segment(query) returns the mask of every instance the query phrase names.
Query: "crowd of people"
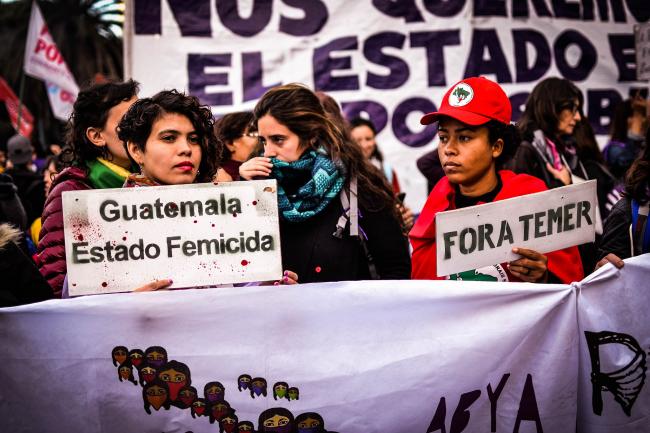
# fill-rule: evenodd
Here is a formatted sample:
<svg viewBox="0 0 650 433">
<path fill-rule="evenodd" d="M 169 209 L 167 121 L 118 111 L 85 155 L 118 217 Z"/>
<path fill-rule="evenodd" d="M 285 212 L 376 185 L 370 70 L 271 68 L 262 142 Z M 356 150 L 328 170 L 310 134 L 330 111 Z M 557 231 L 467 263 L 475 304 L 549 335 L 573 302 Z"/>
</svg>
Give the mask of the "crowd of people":
<svg viewBox="0 0 650 433">
<path fill-rule="evenodd" d="M 483 77 L 469 77 L 449 87 L 436 112 L 424 114 L 420 123 L 438 125 L 438 148 L 416 163 L 429 183 L 430 193 L 423 210 L 406 207 L 397 174 L 385 159 L 376 140 L 378 132 L 372 122 L 365 118 L 345 119 L 335 99 L 295 83 L 268 89 L 251 112 L 234 112 L 215 120 L 211 111 L 196 98 L 174 90 L 164 90 L 151 97 L 138 99 L 138 83 L 132 81 L 91 84 L 78 94 L 63 145 L 45 160 L 35 160 L 31 140 L 18 134 L 1 144 L 4 164 L 0 169 L 0 265 L 6 271 L 0 296 L 1 307 L 66 296 L 66 262 L 61 193 L 68 191 L 276 178 L 284 275 L 280 280 L 261 284 L 282 284 L 373 279 L 427 279 L 484 280 L 486 275 L 496 276 L 495 280 L 540 283 L 577 281 L 608 261 L 621 268 L 623 259 L 650 252 L 650 229 L 646 227 L 650 199 L 647 94 L 636 93 L 614 110 L 610 141 L 601 153 L 585 114 L 582 92 L 567 79 L 547 78 L 533 88 L 518 124 L 512 124 L 512 106 L 500 85 Z M 597 179 L 599 228 L 596 242 L 545 253 L 515 245 L 517 260 L 443 277 L 436 275 L 436 216 L 439 212 L 474 206 L 581 182 L 588 179 Z M 169 286 L 172 280 L 144 281 L 135 291 L 155 290 Z"/>
</svg>

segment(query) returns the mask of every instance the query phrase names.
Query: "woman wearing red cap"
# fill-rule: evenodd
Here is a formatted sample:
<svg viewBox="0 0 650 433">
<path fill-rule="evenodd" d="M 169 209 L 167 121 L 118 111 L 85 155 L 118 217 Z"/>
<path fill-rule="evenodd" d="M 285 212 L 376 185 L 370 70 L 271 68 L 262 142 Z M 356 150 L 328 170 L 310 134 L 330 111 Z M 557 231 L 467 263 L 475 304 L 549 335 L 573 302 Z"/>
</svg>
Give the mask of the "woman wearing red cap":
<svg viewBox="0 0 650 433">
<path fill-rule="evenodd" d="M 413 247 L 412 266 L 412 279 L 442 279 L 437 275 L 436 262 L 435 216 L 439 212 L 491 202 L 543 191 L 547 189 L 542 181 L 531 176 L 498 169 L 506 159 L 514 153 L 517 140 L 516 128 L 510 124 L 511 106 L 509 99 L 499 85 L 484 77 L 466 79 L 454 85 L 445 95 L 438 111 L 425 115 L 421 120 L 422 125 L 438 122 L 439 145 L 438 151 L 445 175 L 434 187 L 419 218 L 409 235 Z M 509 263 L 500 264 L 445 277 L 451 279 L 539 282 L 561 282 L 566 283 L 582 279 L 584 275 L 577 247 L 572 247 L 545 255 L 533 250 L 522 248 L 512 249 L 522 257 Z"/>
</svg>

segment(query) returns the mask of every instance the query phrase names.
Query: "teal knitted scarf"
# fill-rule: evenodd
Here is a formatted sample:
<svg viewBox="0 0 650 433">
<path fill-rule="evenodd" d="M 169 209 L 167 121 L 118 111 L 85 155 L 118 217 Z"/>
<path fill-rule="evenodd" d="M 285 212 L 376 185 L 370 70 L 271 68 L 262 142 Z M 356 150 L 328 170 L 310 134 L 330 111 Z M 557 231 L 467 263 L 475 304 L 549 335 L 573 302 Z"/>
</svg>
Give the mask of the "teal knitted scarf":
<svg viewBox="0 0 650 433">
<path fill-rule="evenodd" d="M 299 160 L 290 163 L 273 158 L 271 160 L 273 164 L 271 177 L 278 180 L 278 203 L 281 219 L 292 222 L 298 222 L 306 220 L 322 211 L 339 193 L 344 185 L 345 179 L 337 165 L 326 155 L 320 152 L 311 150 L 304 153 Z M 287 195 L 283 186 L 304 178 L 306 174 L 311 174 L 311 178 L 303 185 L 299 187 L 295 194 Z"/>
</svg>

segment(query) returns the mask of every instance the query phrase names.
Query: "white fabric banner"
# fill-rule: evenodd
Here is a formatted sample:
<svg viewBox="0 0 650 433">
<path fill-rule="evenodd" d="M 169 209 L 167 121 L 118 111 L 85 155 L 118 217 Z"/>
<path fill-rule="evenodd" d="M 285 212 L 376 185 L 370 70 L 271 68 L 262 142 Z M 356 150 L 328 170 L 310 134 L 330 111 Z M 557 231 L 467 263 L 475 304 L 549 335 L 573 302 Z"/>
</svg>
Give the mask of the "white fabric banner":
<svg viewBox="0 0 650 433">
<path fill-rule="evenodd" d="M 177 432 L 252 431 L 307 433 L 322 432 L 533 432 L 574 433 L 577 421 L 580 432 L 646 431 L 650 402 L 650 388 L 641 386 L 628 418 L 607 392 L 603 392 L 603 416 L 593 415 L 588 352 L 577 326 L 593 332 L 610 331 L 632 335 L 644 350 L 650 341 L 650 318 L 644 313 L 648 296 L 639 282 L 649 278 L 650 266 L 647 256 L 629 260 L 621 272 L 606 268 L 575 286 L 441 281 L 369 281 L 275 287 L 232 288 L 89 296 L 0 310 L 0 344 L 7 349 L 0 353 L 2 393 L 0 400 L 0 430 L 16 432 Z"/>
<path fill-rule="evenodd" d="M 32 5 L 24 58 L 24 69 L 25 73 L 35 78 L 45 81 L 49 100 L 55 117 L 66 122 L 72 110 L 72 106 L 79 91 L 78 86 L 63 57 L 52 38 L 46 23 L 35 0 Z"/>
<path fill-rule="evenodd" d="M 437 146 L 435 126 L 424 127 L 418 123 L 422 113 L 435 110 L 447 88 L 464 77 L 482 75 L 498 81 L 512 100 L 514 121 L 518 119 L 529 91 L 544 77 L 559 76 L 575 82 L 585 95 L 585 110 L 597 134 L 608 135 L 613 106 L 627 97 L 630 89 L 648 87 L 636 79 L 634 24 L 646 22 L 650 17 L 647 1 L 571 1 L 401 0 L 348 1 L 344 0 L 219 0 L 128 1 L 125 28 L 125 75 L 141 82 L 142 97 L 170 88 L 185 89 L 212 107 L 216 115 L 251 108 L 270 86 L 298 82 L 328 93 L 341 103 L 347 116 L 369 116 L 380 132 L 376 142 L 397 173 L 403 190 L 407 192 L 406 204 L 419 211 L 426 199 L 426 183 L 415 167 L 416 158 Z"/>
</svg>

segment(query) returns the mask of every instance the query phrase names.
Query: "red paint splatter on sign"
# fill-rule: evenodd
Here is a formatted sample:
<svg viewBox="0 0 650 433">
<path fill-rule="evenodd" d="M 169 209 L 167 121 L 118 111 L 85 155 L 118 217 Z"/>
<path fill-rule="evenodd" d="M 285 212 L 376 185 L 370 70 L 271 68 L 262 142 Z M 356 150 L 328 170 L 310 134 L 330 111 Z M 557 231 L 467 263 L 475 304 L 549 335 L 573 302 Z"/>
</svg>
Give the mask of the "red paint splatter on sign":
<svg viewBox="0 0 650 433">
<path fill-rule="evenodd" d="M 101 283 L 102 287 L 107 287 L 108 283 L 107 282 L 103 282 Z"/>
<path fill-rule="evenodd" d="M 125 236 L 121 239 L 124 241 L 128 240 L 127 239 L 127 237 Z"/>
<path fill-rule="evenodd" d="M 237 217 L 237 213 L 235 212 L 233 212 L 232 216 L 235 217 Z"/>
<path fill-rule="evenodd" d="M 243 266 L 247 266 L 250 262 L 248 262 L 248 261 L 244 259 L 244 260 L 241 261 L 241 265 Z"/>
<path fill-rule="evenodd" d="M 252 203 L 253 205 L 257 205 L 257 201 L 255 199 Z"/>
<path fill-rule="evenodd" d="M 197 222 L 197 220 L 192 221 L 196 224 Z"/>
<path fill-rule="evenodd" d="M 82 234 L 78 234 L 77 236 L 77 240 L 82 241 L 83 241 L 84 238 Z"/>
</svg>

